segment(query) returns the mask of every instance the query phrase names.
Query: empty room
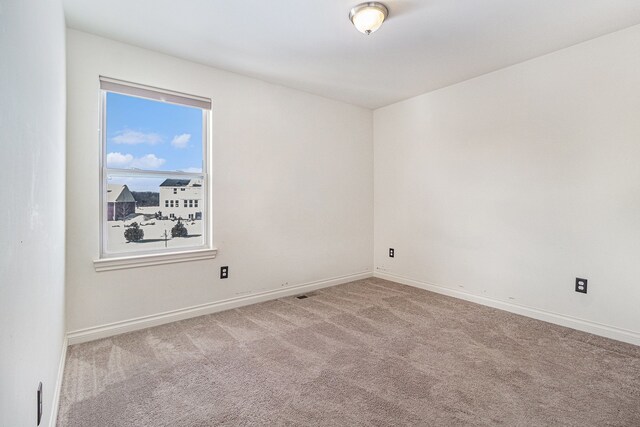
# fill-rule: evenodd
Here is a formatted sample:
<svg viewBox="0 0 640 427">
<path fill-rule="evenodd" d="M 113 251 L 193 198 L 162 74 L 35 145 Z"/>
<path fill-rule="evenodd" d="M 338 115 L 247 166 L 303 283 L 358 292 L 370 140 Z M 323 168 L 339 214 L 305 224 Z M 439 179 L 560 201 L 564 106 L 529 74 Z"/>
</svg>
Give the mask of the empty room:
<svg viewBox="0 0 640 427">
<path fill-rule="evenodd" d="M 165 0 L 0 0 L 0 201 L 0 427 L 409 426 L 640 426 L 640 0 L 406 0 L 359 1 Z"/>
</svg>

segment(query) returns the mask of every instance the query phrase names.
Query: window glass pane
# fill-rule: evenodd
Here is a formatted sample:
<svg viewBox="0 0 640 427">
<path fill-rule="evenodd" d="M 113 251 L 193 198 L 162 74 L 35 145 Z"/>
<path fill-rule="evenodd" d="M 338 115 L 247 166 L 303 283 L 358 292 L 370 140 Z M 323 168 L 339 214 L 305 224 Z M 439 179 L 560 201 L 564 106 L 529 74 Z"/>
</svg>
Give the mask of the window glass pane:
<svg viewBox="0 0 640 427">
<path fill-rule="evenodd" d="M 203 246 L 205 242 L 204 237 L 204 222 L 205 214 L 202 208 L 194 207 L 186 207 L 178 200 L 189 200 L 204 201 L 204 177 L 189 178 L 177 177 L 151 177 L 107 175 L 107 193 L 105 199 L 106 232 L 105 236 L 106 252 L 113 253 L 157 251 L 165 249 Z M 185 189 L 177 196 L 173 194 L 173 188 Z M 182 220 L 178 226 L 178 218 Z M 206 206 L 203 202 L 199 206 Z"/>
<path fill-rule="evenodd" d="M 202 172 L 203 162 L 203 111 L 198 108 L 172 104 L 115 93 L 107 92 L 106 97 L 106 164 L 107 168 L 190 172 L 197 173 Z"/>
</svg>

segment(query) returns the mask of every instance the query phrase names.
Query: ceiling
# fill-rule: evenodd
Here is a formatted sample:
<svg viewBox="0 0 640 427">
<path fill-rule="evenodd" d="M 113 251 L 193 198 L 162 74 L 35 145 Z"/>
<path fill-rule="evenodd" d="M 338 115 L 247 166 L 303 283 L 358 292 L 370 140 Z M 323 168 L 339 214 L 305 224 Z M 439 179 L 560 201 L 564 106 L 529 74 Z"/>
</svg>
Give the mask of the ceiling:
<svg viewBox="0 0 640 427">
<path fill-rule="evenodd" d="M 640 0 L 383 0 L 390 10 L 389 18 L 377 32 L 369 36 L 358 33 L 348 19 L 348 12 L 359 0 L 108 0 L 63 0 L 67 22 L 69 27 L 271 82 L 370 108 L 376 108 L 446 86 L 602 35 L 640 23 Z"/>
</svg>

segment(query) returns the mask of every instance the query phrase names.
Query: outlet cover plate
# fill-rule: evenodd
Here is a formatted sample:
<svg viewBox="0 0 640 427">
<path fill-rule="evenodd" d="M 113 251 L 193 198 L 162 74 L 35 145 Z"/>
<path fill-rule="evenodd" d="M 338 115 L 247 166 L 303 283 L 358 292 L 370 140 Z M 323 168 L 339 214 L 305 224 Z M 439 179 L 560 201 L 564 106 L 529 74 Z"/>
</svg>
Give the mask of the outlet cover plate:
<svg viewBox="0 0 640 427">
<path fill-rule="evenodd" d="M 587 285 L 588 279 L 576 278 L 575 285 L 575 291 L 577 292 L 586 294 L 587 292 Z"/>
<path fill-rule="evenodd" d="M 39 382 L 39 383 L 37 391 L 37 425 L 39 426 L 41 422 L 43 410 L 43 399 L 42 386 L 42 382 Z"/>
</svg>

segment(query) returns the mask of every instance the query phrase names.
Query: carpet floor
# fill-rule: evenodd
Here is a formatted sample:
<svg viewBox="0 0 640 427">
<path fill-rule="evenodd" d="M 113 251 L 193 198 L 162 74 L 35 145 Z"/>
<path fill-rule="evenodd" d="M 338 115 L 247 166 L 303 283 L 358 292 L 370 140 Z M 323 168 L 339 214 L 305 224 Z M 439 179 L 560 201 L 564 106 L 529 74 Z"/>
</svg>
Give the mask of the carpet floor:
<svg viewBox="0 0 640 427">
<path fill-rule="evenodd" d="M 555 426 L 640 426 L 640 347 L 630 345 L 380 279 L 373 278 L 314 291 L 305 299 L 285 298 L 76 345 L 68 348 L 58 420 L 58 427 L 266 425 L 387 426 L 406 425 L 452 426 L 459 425 Z"/>
</svg>

